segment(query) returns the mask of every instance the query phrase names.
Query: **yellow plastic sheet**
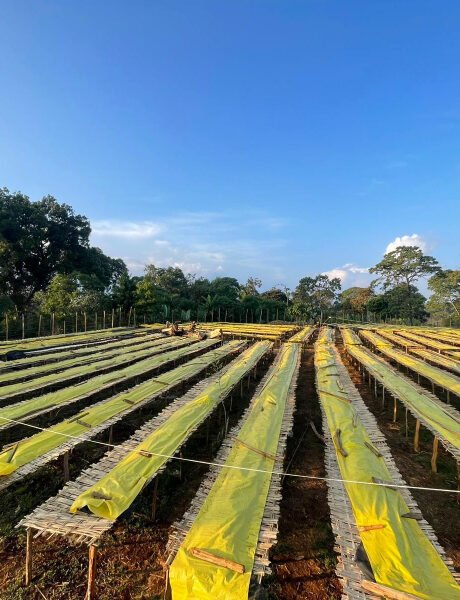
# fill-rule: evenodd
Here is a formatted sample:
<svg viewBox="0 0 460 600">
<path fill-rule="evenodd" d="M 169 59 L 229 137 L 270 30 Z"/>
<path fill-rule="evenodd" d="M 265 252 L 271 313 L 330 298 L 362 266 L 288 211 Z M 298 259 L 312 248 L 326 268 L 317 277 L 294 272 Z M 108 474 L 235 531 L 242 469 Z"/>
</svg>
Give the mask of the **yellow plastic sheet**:
<svg viewBox="0 0 460 600">
<path fill-rule="evenodd" d="M 6 342 L 0 343 L 0 353 L 8 351 L 13 349 L 25 351 L 36 350 L 44 348 L 61 347 L 72 344 L 85 344 L 108 338 L 121 338 L 125 336 L 140 335 L 145 335 L 145 331 L 141 331 L 130 328 L 117 328 L 108 330 L 100 330 L 76 334 L 51 336 L 47 336 L 36 338 L 31 338 L 24 340 L 13 340 Z"/>
<path fill-rule="evenodd" d="M 158 339 L 162 337 L 160 334 L 149 334 L 147 335 L 139 335 L 115 341 L 110 341 L 106 343 L 75 348 L 68 348 L 56 351 L 34 355 L 28 355 L 24 358 L 4 362 L 0 362 L 0 372 L 14 372 L 37 365 L 50 363 L 84 356 L 88 360 L 97 353 L 107 352 L 107 356 L 109 356 L 109 352 L 137 346 L 144 343 L 148 340 Z"/>
<path fill-rule="evenodd" d="M 258 538 L 271 478 L 271 474 L 222 468 L 201 509 L 170 567 L 169 577 L 173 600 L 247 600 L 250 580 Z M 253 400 L 250 411 L 233 445 L 225 464 L 253 469 L 273 470 L 273 457 L 277 451 L 279 436 L 289 390 L 298 362 L 300 347 L 296 344 L 285 344 L 280 351 L 279 359 L 271 369 L 270 375 L 262 392 Z M 240 574 L 227 568 L 218 566 L 194 557 L 191 553 L 191 548 L 197 548 L 244 565 L 246 573 Z"/>
<path fill-rule="evenodd" d="M 30 390 L 37 390 L 37 395 L 41 387 L 48 387 L 52 384 L 73 378 L 96 375 L 99 371 L 106 370 L 114 370 L 118 367 L 123 367 L 125 363 L 138 361 L 159 354 L 170 348 L 177 348 L 189 345 L 193 341 L 198 341 L 185 338 L 177 338 L 177 342 L 168 343 L 166 339 L 148 342 L 145 346 L 130 353 L 120 352 L 98 361 L 90 361 L 83 365 L 78 360 L 76 366 L 72 366 L 62 372 L 48 372 L 56 369 L 54 364 L 49 368 L 45 368 L 44 372 L 40 373 L 43 367 L 36 367 L 37 372 L 37 377 L 29 380 L 6 384 L 0 387 L 0 400 L 6 399 L 12 396 L 16 396 Z"/>
<path fill-rule="evenodd" d="M 358 336 L 351 328 L 345 327 L 341 327 L 340 330 L 343 340 L 343 341 L 346 346 L 351 345 L 361 345 L 362 343 Z"/>
<path fill-rule="evenodd" d="M 67 376 L 62 372 L 73 367 L 81 366 L 83 370 L 89 368 L 96 363 L 99 364 L 91 368 L 98 370 L 111 365 L 111 360 L 118 356 L 123 357 L 127 360 L 138 353 L 147 349 L 155 349 L 166 345 L 171 338 L 154 338 L 153 335 L 150 339 L 141 341 L 142 343 L 127 347 L 117 347 L 111 350 L 95 351 L 90 356 L 84 355 L 71 356 L 66 359 L 34 367 L 18 369 L 4 373 L 0 372 L 0 384 L 6 384 L 16 382 L 22 378 L 33 379 L 43 376 L 51 372 L 59 372 L 61 378 Z M 0 398 L 2 395 L 4 387 L 0 387 Z M 16 386 L 20 384 L 14 384 Z"/>
<path fill-rule="evenodd" d="M 132 410 L 135 405 L 153 397 L 167 388 L 189 379 L 203 370 L 206 365 L 210 365 L 216 361 L 239 349 L 244 342 L 231 342 L 200 356 L 200 361 L 191 361 L 177 367 L 162 374 L 159 379 L 150 379 L 121 394 L 85 409 L 75 416 L 15 444 L 0 453 L 0 476 L 6 476 L 14 472 L 20 467 L 68 442 L 68 436 L 81 436 L 115 416 Z"/>
<path fill-rule="evenodd" d="M 310 337 L 313 332 L 314 328 L 313 326 L 309 325 L 308 325 L 296 333 L 290 338 L 285 341 L 292 343 L 306 343 Z"/>
<path fill-rule="evenodd" d="M 215 344 L 214 340 L 206 340 L 190 346 L 180 347 L 160 355 L 152 356 L 139 362 L 114 372 L 107 373 L 97 376 L 82 383 L 37 397 L 8 406 L 0 408 L 0 426 L 5 425 L 9 419 L 20 420 L 24 418 L 33 416 L 37 412 L 55 407 L 68 402 L 77 400 L 102 389 L 159 367 L 166 363 L 206 348 Z"/>
<path fill-rule="evenodd" d="M 175 454 L 189 434 L 215 407 L 222 398 L 226 396 L 245 374 L 255 366 L 261 357 L 269 348 L 269 342 L 259 342 L 248 349 L 225 369 L 218 381 L 210 384 L 194 399 L 178 409 L 134 450 L 105 476 L 78 497 L 74 502 L 70 510 L 73 514 L 85 506 L 97 516 L 115 521 L 131 504 L 146 484 L 167 461 L 167 457 Z M 147 456 L 141 452 L 154 453 Z M 229 342 L 235 344 L 239 342 Z"/>
<path fill-rule="evenodd" d="M 345 487 L 351 503 L 357 527 L 380 525 L 384 528 L 361 532 L 360 536 L 371 565 L 376 581 L 381 584 L 426 600 L 452 600 L 460 598 L 460 589 L 436 550 L 423 532 L 416 520 L 402 517 L 410 510 L 398 490 L 380 486 L 368 486 L 346 483 Z M 315 360 L 318 392 L 331 435 L 336 436 L 336 432 L 340 430 L 340 443 L 347 456 L 342 456 L 338 440 L 335 436 L 336 455 L 342 479 L 372 482 L 373 476 L 391 483 L 391 476 L 382 457 L 378 457 L 371 449 L 372 443 L 340 381 L 336 364 L 336 356 L 330 343 L 322 335 L 316 346 Z"/>
<path fill-rule="evenodd" d="M 457 419 L 449 412 L 445 411 L 441 404 L 433 402 L 430 398 L 418 390 L 409 379 L 390 368 L 384 360 L 363 347 L 347 347 L 348 352 L 369 370 L 373 377 L 379 380 L 389 391 L 406 405 L 417 415 L 430 425 L 444 438 L 449 441 L 452 445 L 460 450 L 460 414 Z"/>
<path fill-rule="evenodd" d="M 408 368 L 428 379 L 444 389 L 453 392 L 460 397 L 460 379 L 455 375 L 438 368 L 397 349 L 393 348 L 390 342 L 383 341 L 379 335 L 362 330 L 361 335 L 379 349 L 379 351 L 387 357 Z"/>
</svg>

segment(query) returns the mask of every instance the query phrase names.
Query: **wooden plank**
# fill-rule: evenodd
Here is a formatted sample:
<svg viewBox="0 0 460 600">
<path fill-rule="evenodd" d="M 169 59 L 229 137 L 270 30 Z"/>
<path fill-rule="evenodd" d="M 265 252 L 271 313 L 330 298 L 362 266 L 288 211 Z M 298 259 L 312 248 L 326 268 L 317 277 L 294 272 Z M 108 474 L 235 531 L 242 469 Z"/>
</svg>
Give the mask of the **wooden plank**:
<svg viewBox="0 0 460 600">
<path fill-rule="evenodd" d="M 95 587 L 94 582 L 95 578 L 96 556 L 96 546 L 92 545 L 89 548 L 89 554 L 88 577 L 86 600 L 94 600 L 95 596 Z"/>
<path fill-rule="evenodd" d="M 361 585 L 364 590 L 371 593 L 376 595 L 382 598 L 386 598 L 389 600 L 418 600 L 417 596 L 404 592 L 373 582 L 366 580 L 362 580 Z"/>
<path fill-rule="evenodd" d="M 190 549 L 190 553 L 195 557 L 210 563 L 227 568 L 241 574 L 245 574 L 245 566 L 232 560 L 217 556 L 207 551 L 195 547 Z"/>
<path fill-rule="evenodd" d="M 29 528 L 27 529 L 26 546 L 26 557 L 25 580 L 25 585 L 28 586 L 30 585 L 32 577 L 32 548 L 33 534 L 33 530 Z"/>
</svg>

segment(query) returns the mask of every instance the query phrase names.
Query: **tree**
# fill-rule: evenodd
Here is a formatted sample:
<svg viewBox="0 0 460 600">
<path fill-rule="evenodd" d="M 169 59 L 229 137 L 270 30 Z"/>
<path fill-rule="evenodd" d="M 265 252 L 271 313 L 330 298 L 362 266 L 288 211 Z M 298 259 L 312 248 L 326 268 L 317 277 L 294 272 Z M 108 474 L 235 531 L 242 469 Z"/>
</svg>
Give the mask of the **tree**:
<svg viewBox="0 0 460 600">
<path fill-rule="evenodd" d="M 305 277 L 300 280 L 298 285 L 295 290 L 293 297 L 293 304 L 291 312 L 296 318 L 301 318 L 305 320 L 308 318 L 323 320 L 324 312 L 330 309 L 334 303 L 341 288 L 341 283 L 339 278 L 334 278 L 330 279 L 327 275 L 321 274 L 314 277 Z"/>
<path fill-rule="evenodd" d="M 413 324 L 415 306 L 413 306 L 412 290 L 414 289 L 414 285 L 421 277 L 436 273 L 440 270 L 437 260 L 433 257 L 423 254 L 422 250 L 416 246 L 399 246 L 394 250 L 386 254 L 382 260 L 368 271 L 379 275 L 379 277 L 374 283 L 378 283 L 382 284 L 384 290 L 403 285 L 407 288 L 407 306 L 410 323 Z"/>
<path fill-rule="evenodd" d="M 375 293 L 371 287 L 361 288 L 363 287 L 351 287 L 341 293 L 339 297 L 340 306 L 344 310 L 351 310 L 362 315 L 368 308 L 369 301 L 374 297 Z"/>
<path fill-rule="evenodd" d="M 241 297 L 258 295 L 258 290 L 262 285 L 261 279 L 254 277 L 250 276 L 245 284 L 241 286 Z"/>
<path fill-rule="evenodd" d="M 279 288 L 274 287 L 262 293 L 261 292 L 260 296 L 269 300 L 275 301 L 286 305 L 288 301 L 288 298 L 285 292 Z"/>
<path fill-rule="evenodd" d="M 408 291 L 406 284 L 400 284 L 386 291 L 382 294 L 375 295 L 369 300 L 367 309 L 384 319 L 388 318 L 406 321 L 411 319 L 420 322 L 426 321 L 428 314 L 425 308 L 426 299 L 418 290 L 415 286 L 411 286 Z"/>
<path fill-rule="evenodd" d="M 400 284 L 388 290 L 383 294 L 387 305 L 388 314 L 392 316 L 405 321 L 410 320 L 412 325 L 414 321 L 422 322 L 426 321 L 428 314 L 425 308 L 426 299 L 418 290 L 415 286 L 411 285 L 408 290 L 406 284 Z"/>
<path fill-rule="evenodd" d="M 454 315 L 460 318 L 460 270 L 440 270 L 428 280 L 428 287 L 433 293 L 428 303 L 428 308 L 432 311 L 437 313 L 445 317 L 450 318 Z"/>
<path fill-rule="evenodd" d="M 113 287 L 111 297 L 113 307 L 120 307 L 126 311 L 134 305 L 136 301 L 136 286 L 141 280 L 141 278 L 136 276 L 132 277 L 127 273 L 123 273 L 116 282 Z"/>
<path fill-rule="evenodd" d="M 89 244 L 90 224 L 86 217 L 76 214 L 70 206 L 58 203 L 53 197 L 47 196 L 37 202 L 31 202 L 28 197 L 18 192 L 12 193 L 4 187 L 0 192 L 0 288 L 5 295 L 12 300 L 18 309 L 22 310 L 30 304 L 36 292 L 45 289 L 56 274 L 70 274 L 74 272 L 93 273 L 107 285 L 111 284 L 114 274 L 124 267 L 123 261 L 110 259 L 98 249 L 91 248 Z"/>
</svg>

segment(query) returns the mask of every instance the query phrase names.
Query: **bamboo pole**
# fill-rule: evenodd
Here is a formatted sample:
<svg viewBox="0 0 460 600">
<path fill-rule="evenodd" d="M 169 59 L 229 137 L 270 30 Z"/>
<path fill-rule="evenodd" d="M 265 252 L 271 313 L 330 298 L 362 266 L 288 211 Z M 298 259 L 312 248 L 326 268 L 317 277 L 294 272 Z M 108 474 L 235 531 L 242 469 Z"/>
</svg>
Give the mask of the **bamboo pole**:
<svg viewBox="0 0 460 600">
<path fill-rule="evenodd" d="M 420 422 L 417 418 L 416 423 L 414 439 L 414 450 L 415 452 L 419 452 L 420 449 L 419 444 L 420 424 Z"/>
<path fill-rule="evenodd" d="M 439 440 L 437 436 L 435 436 L 433 442 L 433 451 L 431 461 L 432 472 L 436 473 L 437 471 L 437 461 L 439 445 Z"/>
<path fill-rule="evenodd" d="M 28 586 L 30 585 L 32 577 L 32 551 L 33 533 L 32 529 L 28 528 L 27 530 L 26 545 L 26 554 L 25 577 L 25 585 Z"/>
<path fill-rule="evenodd" d="M 96 545 L 90 545 L 89 550 L 88 580 L 87 587 L 86 600 L 94 600 L 95 596 L 95 587 L 94 582 L 95 578 L 96 558 Z"/>
</svg>

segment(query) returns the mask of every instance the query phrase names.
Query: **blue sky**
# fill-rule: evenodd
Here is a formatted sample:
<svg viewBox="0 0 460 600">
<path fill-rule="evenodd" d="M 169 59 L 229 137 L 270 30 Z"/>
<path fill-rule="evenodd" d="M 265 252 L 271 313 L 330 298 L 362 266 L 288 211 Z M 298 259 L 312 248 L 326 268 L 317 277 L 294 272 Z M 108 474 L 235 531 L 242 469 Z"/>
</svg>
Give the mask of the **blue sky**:
<svg viewBox="0 0 460 600">
<path fill-rule="evenodd" d="M 94 2 L 1 0 L 0 185 L 22 191 L 35 200 L 48 193 L 92 219 L 94 243 L 115 256 L 122 256 L 134 272 L 141 272 L 144 263 L 175 264 L 200 275 L 260 276 L 265 288 L 280 282 L 293 287 L 300 277 L 326 271 L 342 276 L 344 287 L 369 281 L 365 269 L 377 262 L 394 239 L 420 244 L 446 267 L 459 267 L 458 229 L 460 212 L 460 3 L 455 1 L 329 0 L 246 0 Z"/>
</svg>

